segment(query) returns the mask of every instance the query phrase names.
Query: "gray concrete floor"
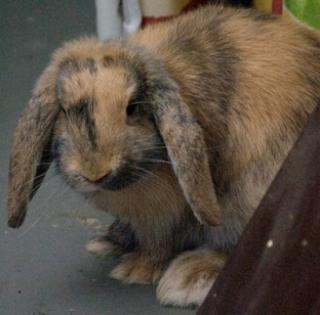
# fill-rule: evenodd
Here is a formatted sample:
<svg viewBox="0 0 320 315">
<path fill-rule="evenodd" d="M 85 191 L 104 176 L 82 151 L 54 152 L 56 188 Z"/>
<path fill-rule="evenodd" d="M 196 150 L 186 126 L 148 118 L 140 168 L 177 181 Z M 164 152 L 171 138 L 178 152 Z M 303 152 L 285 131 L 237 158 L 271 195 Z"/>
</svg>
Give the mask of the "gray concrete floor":
<svg viewBox="0 0 320 315">
<path fill-rule="evenodd" d="M 35 80 L 47 63 L 51 52 L 63 42 L 81 35 L 95 33 L 95 10 L 93 1 L 14 0 L 0 0 L 0 180 L 0 315 L 47 315 L 154 314 L 193 314 L 195 311 L 161 307 L 155 297 L 155 288 L 151 286 L 126 286 L 108 278 L 108 273 L 115 262 L 109 259 L 99 259 L 91 256 L 84 250 L 84 244 L 105 224 L 110 223 L 110 218 L 92 208 L 77 195 L 65 187 L 53 172 L 49 171 L 44 184 L 30 205 L 25 225 L 19 230 L 8 229 L 6 225 L 6 194 L 9 140 L 17 120 L 29 96 Z"/>
</svg>

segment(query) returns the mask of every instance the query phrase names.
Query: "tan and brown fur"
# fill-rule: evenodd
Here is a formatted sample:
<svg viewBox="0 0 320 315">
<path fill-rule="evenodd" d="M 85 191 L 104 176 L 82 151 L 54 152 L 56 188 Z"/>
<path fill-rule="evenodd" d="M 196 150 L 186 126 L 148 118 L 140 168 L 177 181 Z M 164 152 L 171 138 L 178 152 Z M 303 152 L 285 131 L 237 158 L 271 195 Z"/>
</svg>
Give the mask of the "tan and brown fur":
<svg viewBox="0 0 320 315">
<path fill-rule="evenodd" d="M 101 254 L 119 253 L 123 259 L 110 276 L 129 283 L 141 283 L 156 282 L 161 278 L 157 293 L 161 303 L 180 305 L 200 304 L 223 264 L 224 257 L 215 251 L 230 252 L 309 116 L 320 99 L 320 40 L 315 33 L 280 19 L 246 10 L 209 6 L 162 24 L 150 26 L 127 39 L 102 43 L 95 39 L 85 38 L 66 44 L 55 52 L 49 65 L 39 80 L 29 104 L 16 129 L 12 145 L 8 207 L 10 212 L 9 225 L 17 227 L 23 222 L 27 203 L 43 179 L 46 169 L 42 166 L 44 161 L 56 160 L 58 170 L 70 185 L 87 196 L 100 208 L 113 214 L 117 219 L 106 234 L 88 245 L 88 250 Z M 121 188 L 110 185 L 109 189 L 97 189 L 96 184 L 105 180 L 105 175 L 125 168 L 133 162 L 131 177 L 135 176 L 134 171 L 144 173 Z M 152 160 L 146 169 L 141 171 L 138 162 Z M 50 145 L 56 155 L 42 154 Z M 175 258 L 179 253 L 194 249 Z M 129 113 L 134 104 L 134 114 Z"/>
</svg>

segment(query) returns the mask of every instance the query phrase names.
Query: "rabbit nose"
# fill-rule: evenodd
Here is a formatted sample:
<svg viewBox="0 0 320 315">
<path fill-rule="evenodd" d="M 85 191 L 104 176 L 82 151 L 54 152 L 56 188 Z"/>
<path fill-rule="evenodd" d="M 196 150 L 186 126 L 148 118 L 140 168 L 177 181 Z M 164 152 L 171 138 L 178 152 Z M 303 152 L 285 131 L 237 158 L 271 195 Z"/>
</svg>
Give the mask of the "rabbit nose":
<svg viewBox="0 0 320 315">
<path fill-rule="evenodd" d="M 109 176 L 110 178 L 110 176 L 112 172 L 113 171 L 110 171 L 104 175 L 103 176 L 99 178 L 94 180 L 93 182 L 96 184 L 100 184 L 108 179 Z"/>
</svg>

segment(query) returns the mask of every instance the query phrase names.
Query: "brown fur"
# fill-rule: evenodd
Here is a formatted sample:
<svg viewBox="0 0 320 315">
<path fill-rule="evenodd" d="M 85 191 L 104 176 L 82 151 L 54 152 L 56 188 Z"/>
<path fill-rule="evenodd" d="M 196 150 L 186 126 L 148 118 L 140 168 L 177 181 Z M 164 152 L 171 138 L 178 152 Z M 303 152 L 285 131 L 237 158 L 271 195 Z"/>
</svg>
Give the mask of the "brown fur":
<svg viewBox="0 0 320 315">
<path fill-rule="evenodd" d="M 161 303 L 166 304 L 170 304 L 179 306 L 192 305 L 200 305 L 203 301 L 216 278 L 226 262 L 226 256 L 220 253 L 204 249 L 199 249 L 197 250 L 183 253 L 171 263 L 168 269 L 161 279 L 157 289 L 157 296 Z"/>
<path fill-rule="evenodd" d="M 166 288 L 174 272 L 181 270 L 179 260 L 192 267 L 192 273 L 181 273 L 176 289 L 170 283 L 170 289 L 180 293 L 180 301 L 159 298 L 169 303 L 182 305 L 198 303 L 202 298 L 191 299 L 189 290 L 207 271 L 212 282 L 216 274 L 216 265 L 221 265 L 213 249 L 231 250 L 319 99 L 320 83 L 320 40 L 315 33 L 280 19 L 258 14 L 254 11 L 210 6 L 165 23 L 148 27 L 126 40 L 102 43 L 94 39 L 85 38 L 68 43 L 54 53 L 50 64 L 38 82 L 30 103 L 18 124 L 12 143 L 8 207 L 10 214 L 9 225 L 21 226 L 29 197 L 39 184 L 33 180 L 36 174 L 43 178 L 46 169 L 38 169 L 42 161 L 51 159 L 40 152 L 54 142 L 63 139 L 70 145 L 59 160 L 59 170 L 69 183 L 80 191 L 86 185 L 75 176 L 79 173 L 91 183 L 104 180 L 105 176 L 124 166 L 127 158 L 142 160 L 146 153 L 158 153 L 153 166 L 145 177 L 119 190 L 84 191 L 98 207 L 115 215 L 120 222 L 104 238 L 108 249 L 116 247 L 124 252 L 131 252 L 112 274 L 125 282 L 154 282 L 175 255 L 185 250 L 205 245 L 212 248 L 188 254 L 188 260 L 178 257 L 161 281 L 161 287 Z M 200 221 L 213 224 L 223 221 L 223 225 L 216 227 L 202 226 L 192 215 L 192 211 Z M 139 114 L 131 115 L 130 111 L 135 105 Z M 216 257 L 212 261 L 204 257 Z M 122 224 L 130 228 L 121 229 Z M 116 242 L 119 237 L 124 242 Z"/>
<path fill-rule="evenodd" d="M 125 283 L 133 283 L 142 284 L 157 283 L 161 276 L 164 269 L 166 265 L 161 261 L 152 259 L 152 256 L 137 252 L 132 252 L 134 253 L 129 253 L 122 256 L 122 260 L 112 271 L 110 275 L 113 278 L 121 281 Z"/>
</svg>

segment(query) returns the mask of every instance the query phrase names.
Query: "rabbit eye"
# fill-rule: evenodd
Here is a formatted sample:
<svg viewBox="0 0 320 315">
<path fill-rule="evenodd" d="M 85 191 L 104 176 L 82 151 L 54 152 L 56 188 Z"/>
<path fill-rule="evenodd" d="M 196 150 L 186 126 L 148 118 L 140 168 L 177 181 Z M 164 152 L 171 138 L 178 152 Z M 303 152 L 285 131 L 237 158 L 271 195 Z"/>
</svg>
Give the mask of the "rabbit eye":
<svg viewBox="0 0 320 315">
<path fill-rule="evenodd" d="M 131 116 L 136 112 L 137 108 L 137 104 L 131 103 L 133 104 L 130 104 L 128 105 L 126 110 L 127 116 L 131 117 L 129 116 Z"/>
</svg>

